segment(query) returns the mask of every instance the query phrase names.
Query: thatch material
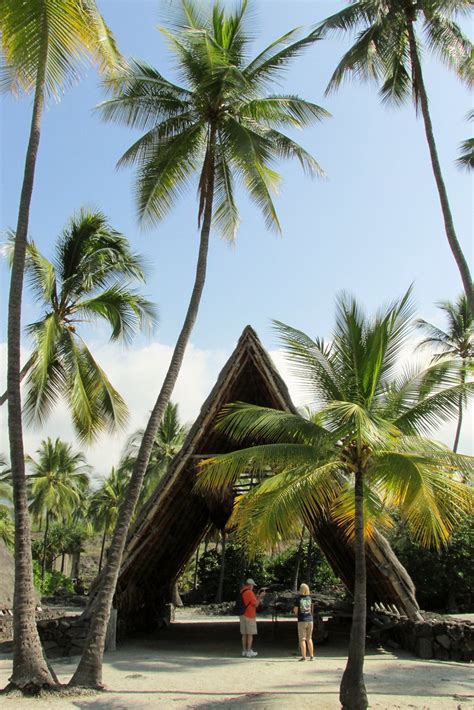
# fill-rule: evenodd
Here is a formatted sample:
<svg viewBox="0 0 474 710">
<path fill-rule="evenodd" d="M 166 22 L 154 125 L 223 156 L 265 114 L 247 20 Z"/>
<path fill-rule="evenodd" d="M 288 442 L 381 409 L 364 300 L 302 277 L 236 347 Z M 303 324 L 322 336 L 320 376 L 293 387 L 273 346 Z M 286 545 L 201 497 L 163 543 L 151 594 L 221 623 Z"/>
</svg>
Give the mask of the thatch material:
<svg viewBox="0 0 474 710">
<path fill-rule="evenodd" d="M 226 403 L 241 401 L 295 412 L 288 390 L 252 328 L 246 326 L 236 348 L 221 372 L 195 423 L 191 429 L 180 452 L 171 463 L 165 479 L 154 494 L 131 531 L 126 547 L 116 595 L 116 602 L 122 622 L 136 626 L 148 626 L 169 596 L 169 588 L 191 557 L 211 522 L 223 528 L 231 512 L 232 495 L 208 502 L 193 491 L 196 472 L 196 465 L 202 458 L 232 450 L 232 444 L 214 428 L 216 416 Z M 396 559 L 387 542 L 380 535 L 368 544 L 367 554 L 369 571 L 368 594 L 369 601 L 395 605 L 401 612 L 412 618 L 417 615 L 418 608 L 409 576 Z M 351 590 L 353 583 L 354 556 L 351 546 L 331 520 L 314 520 L 314 534 L 334 570 Z"/>
<path fill-rule="evenodd" d="M 11 610 L 13 606 L 14 578 L 14 560 L 12 555 L 2 540 L 0 540 L 0 568 L 1 572 L 0 577 L 0 611 Z"/>
</svg>

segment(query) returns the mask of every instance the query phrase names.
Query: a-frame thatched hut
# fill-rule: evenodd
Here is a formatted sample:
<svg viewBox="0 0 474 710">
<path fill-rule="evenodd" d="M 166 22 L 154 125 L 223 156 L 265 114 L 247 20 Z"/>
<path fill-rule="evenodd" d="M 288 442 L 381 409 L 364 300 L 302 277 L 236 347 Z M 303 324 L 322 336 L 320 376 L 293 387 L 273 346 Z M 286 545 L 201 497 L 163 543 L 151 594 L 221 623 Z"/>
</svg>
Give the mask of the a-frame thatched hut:
<svg viewBox="0 0 474 710">
<path fill-rule="evenodd" d="M 236 401 L 242 401 L 295 412 L 286 386 L 252 328 L 248 325 L 244 330 L 236 348 L 219 375 L 217 382 L 204 404 L 179 453 L 171 463 L 165 478 L 141 514 L 129 536 L 125 551 L 116 594 L 116 604 L 124 626 L 148 627 L 168 598 L 170 587 L 191 557 L 211 522 L 223 528 L 231 512 L 232 500 L 206 501 L 193 491 L 197 463 L 210 455 L 228 452 L 232 447 L 229 441 L 214 428 L 216 416 L 225 404 Z M 367 554 L 368 570 L 368 603 L 376 602 L 395 606 L 402 613 L 413 619 L 418 613 L 414 587 L 406 571 L 397 560 L 388 543 L 380 534 L 368 544 Z M 351 546 L 330 519 L 322 518 L 313 521 L 313 533 L 331 565 L 350 590 L 353 585 L 354 558 Z"/>
</svg>

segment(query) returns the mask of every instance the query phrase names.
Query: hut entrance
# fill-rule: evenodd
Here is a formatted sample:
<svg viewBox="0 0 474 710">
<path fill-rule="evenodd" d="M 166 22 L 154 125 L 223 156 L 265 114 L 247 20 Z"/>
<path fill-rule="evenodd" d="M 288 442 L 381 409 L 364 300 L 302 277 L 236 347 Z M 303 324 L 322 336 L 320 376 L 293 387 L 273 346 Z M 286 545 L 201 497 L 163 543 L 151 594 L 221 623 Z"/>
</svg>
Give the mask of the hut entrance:
<svg viewBox="0 0 474 710">
<path fill-rule="evenodd" d="M 214 426 L 217 415 L 225 404 L 240 401 L 296 412 L 284 383 L 252 328 L 247 326 L 190 431 L 180 452 L 171 463 L 166 476 L 131 530 L 125 551 L 116 594 L 116 603 L 122 628 L 148 628 L 164 611 L 172 585 L 194 553 L 211 521 L 222 530 L 232 510 L 232 496 L 209 503 L 193 491 L 197 463 L 204 458 L 232 450 L 231 444 Z M 411 618 L 417 617 L 418 611 L 413 585 L 406 571 L 399 563 L 386 540 L 377 534 L 367 548 L 369 603 L 377 602 L 392 605 Z M 332 521 L 328 518 L 313 521 L 313 534 L 335 572 L 351 590 L 353 584 L 354 557 L 352 549 Z"/>
</svg>

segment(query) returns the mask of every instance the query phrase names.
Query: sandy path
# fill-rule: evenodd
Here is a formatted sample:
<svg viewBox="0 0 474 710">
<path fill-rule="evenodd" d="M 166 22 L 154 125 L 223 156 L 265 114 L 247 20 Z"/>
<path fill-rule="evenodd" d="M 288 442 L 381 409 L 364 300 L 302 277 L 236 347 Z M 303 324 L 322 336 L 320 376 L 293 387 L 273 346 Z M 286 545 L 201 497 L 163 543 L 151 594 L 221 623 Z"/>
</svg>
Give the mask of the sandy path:
<svg viewBox="0 0 474 710">
<path fill-rule="evenodd" d="M 259 637 L 255 647 L 260 652 L 256 659 L 242 658 L 239 653 L 238 629 L 236 622 L 214 623 L 209 621 L 199 623 L 183 622 L 175 624 L 158 639 L 138 638 L 120 645 L 118 651 L 105 655 L 104 680 L 111 692 L 85 697 L 57 698 L 29 700 L 13 697 L 2 699 L 2 708 L 24 708 L 68 710 L 132 710 L 146 708 L 214 710 L 218 708 L 264 710 L 302 709 L 339 710 L 338 686 L 344 665 L 347 639 L 334 634 L 328 643 L 317 650 L 317 657 L 313 663 L 297 662 L 294 623 L 280 622 L 277 637 L 273 636 L 270 622 L 261 622 Z M 402 652 L 395 654 L 369 648 L 365 664 L 366 682 L 372 708 L 379 710 L 403 710 L 410 708 L 429 710 L 474 710 L 474 675 L 472 666 L 450 662 L 422 661 Z M 61 659 L 54 664 L 60 678 L 66 683 L 73 670 L 75 661 Z M 11 657 L 0 655 L 0 687 L 6 683 L 11 666 Z"/>
</svg>

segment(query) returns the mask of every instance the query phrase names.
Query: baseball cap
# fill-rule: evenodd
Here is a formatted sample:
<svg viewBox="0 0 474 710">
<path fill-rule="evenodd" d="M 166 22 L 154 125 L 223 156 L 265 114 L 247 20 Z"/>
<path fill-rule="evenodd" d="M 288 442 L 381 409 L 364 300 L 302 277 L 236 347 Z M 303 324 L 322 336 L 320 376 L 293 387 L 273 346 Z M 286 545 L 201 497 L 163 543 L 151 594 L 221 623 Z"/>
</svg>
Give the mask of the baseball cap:
<svg viewBox="0 0 474 710">
<path fill-rule="evenodd" d="M 256 586 L 256 585 L 255 581 L 251 578 L 249 578 L 246 580 L 246 584 L 249 585 L 251 585 Z"/>
</svg>

